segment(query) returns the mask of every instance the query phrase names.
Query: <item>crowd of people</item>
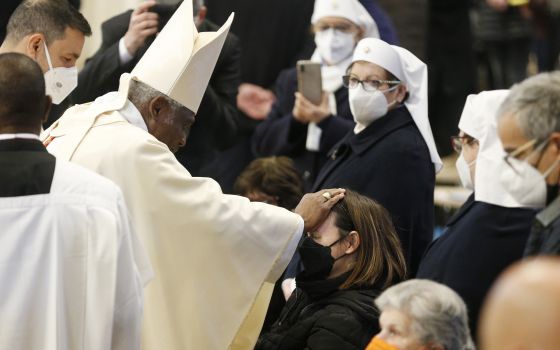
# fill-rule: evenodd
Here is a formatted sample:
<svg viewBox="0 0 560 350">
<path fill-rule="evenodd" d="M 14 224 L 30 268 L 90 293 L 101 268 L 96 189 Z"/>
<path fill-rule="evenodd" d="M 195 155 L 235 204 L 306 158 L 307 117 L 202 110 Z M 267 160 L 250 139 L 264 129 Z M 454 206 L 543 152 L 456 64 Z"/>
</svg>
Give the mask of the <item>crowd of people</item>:
<svg viewBox="0 0 560 350">
<path fill-rule="evenodd" d="M 102 23 L 103 44 L 79 71 L 76 65 L 86 39 L 94 30 L 79 10 L 79 3 L 66 0 L 25 0 L 11 3 L 0 54 L 0 349 L 228 349 L 507 350 L 560 349 L 560 125 L 560 72 L 542 72 L 526 78 L 534 25 L 539 68 L 553 70 L 558 59 L 556 19 L 559 4 L 551 0 L 486 0 L 448 10 L 436 0 L 429 3 L 434 14 L 455 14 L 458 18 L 471 11 L 478 47 L 484 50 L 488 71 L 477 78 L 489 88 L 472 95 L 473 81 L 457 79 L 447 89 L 433 84 L 446 82 L 452 66 L 440 63 L 441 56 L 429 50 L 427 64 L 415 45 L 399 44 L 399 26 L 381 0 L 298 0 L 267 3 L 253 0 L 188 0 L 166 5 L 149 0 Z M 449 153 L 443 135 L 457 155 L 456 169 L 460 185 L 473 193 L 447 222 L 441 235 L 435 235 L 434 188 Z M 317 68 L 315 101 L 303 85 L 302 64 Z M 261 6 L 275 13 L 274 20 L 258 16 Z M 452 113 L 460 99 L 462 112 Z M 444 45 L 440 54 L 453 51 Z"/>
</svg>

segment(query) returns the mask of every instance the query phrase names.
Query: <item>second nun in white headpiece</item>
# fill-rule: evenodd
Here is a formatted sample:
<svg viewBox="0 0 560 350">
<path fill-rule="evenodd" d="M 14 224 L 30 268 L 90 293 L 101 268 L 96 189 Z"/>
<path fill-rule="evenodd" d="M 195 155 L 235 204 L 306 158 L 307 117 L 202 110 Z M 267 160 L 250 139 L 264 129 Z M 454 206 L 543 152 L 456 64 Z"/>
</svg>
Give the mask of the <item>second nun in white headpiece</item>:
<svg viewBox="0 0 560 350">
<path fill-rule="evenodd" d="M 486 294 L 496 278 L 505 268 L 515 261 L 521 259 L 535 213 L 532 209 L 524 208 L 512 199 L 500 182 L 500 176 L 504 153 L 498 135 L 496 125 L 496 113 L 500 105 L 508 95 L 508 90 L 484 91 L 477 95 L 470 95 L 467 99 L 459 124 L 460 134 L 454 138 L 454 148 L 461 153 L 457 166 L 463 185 L 475 190 L 456 215 L 447 222 L 444 233 L 428 249 L 421 263 L 417 276 L 419 278 L 435 280 L 452 288 L 462 297 L 467 306 L 471 331 L 476 332 L 480 308 Z"/>
<path fill-rule="evenodd" d="M 311 21 L 316 47 L 310 60 L 321 64 L 323 98 L 316 101 L 309 100 L 297 91 L 297 78 L 295 69 L 286 70 L 278 77 L 276 89 L 277 100 L 267 118 L 256 130 L 253 140 L 254 149 L 259 156 L 286 155 L 293 159 L 298 169 L 303 175 L 306 189 L 311 187 L 319 170 L 326 159 L 326 154 L 354 125 L 347 99 L 348 90 L 342 85 L 342 77 L 351 61 L 353 52 L 359 40 L 365 37 L 379 37 L 377 25 L 364 7 L 356 0 L 316 0 Z"/>
<path fill-rule="evenodd" d="M 330 158 L 322 169 L 313 187 L 318 188 L 330 186 L 351 188 L 376 200 L 386 207 L 395 219 L 395 224 L 405 251 L 408 265 L 412 274 L 417 267 L 424 250 L 432 239 L 434 222 L 433 205 L 433 194 L 435 183 L 435 172 L 441 168 L 441 161 L 436 150 L 427 115 L 427 72 L 426 65 L 405 49 L 387 44 L 380 39 L 366 38 L 358 43 L 344 82 L 349 89 L 349 103 L 356 125 L 329 154 Z"/>
</svg>

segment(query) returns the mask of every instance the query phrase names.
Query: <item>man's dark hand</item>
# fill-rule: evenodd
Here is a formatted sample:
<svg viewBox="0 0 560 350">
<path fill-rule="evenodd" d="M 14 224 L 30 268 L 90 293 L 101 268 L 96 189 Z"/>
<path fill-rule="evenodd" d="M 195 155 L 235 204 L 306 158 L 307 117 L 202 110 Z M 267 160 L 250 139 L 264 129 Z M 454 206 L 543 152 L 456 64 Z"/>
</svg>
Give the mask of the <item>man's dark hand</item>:
<svg viewBox="0 0 560 350">
<path fill-rule="evenodd" d="M 305 194 L 294 211 L 295 213 L 300 215 L 304 220 L 304 232 L 310 232 L 325 221 L 334 205 L 344 198 L 345 193 L 345 189 L 329 189 L 325 190 L 322 190 L 315 193 Z"/>
</svg>

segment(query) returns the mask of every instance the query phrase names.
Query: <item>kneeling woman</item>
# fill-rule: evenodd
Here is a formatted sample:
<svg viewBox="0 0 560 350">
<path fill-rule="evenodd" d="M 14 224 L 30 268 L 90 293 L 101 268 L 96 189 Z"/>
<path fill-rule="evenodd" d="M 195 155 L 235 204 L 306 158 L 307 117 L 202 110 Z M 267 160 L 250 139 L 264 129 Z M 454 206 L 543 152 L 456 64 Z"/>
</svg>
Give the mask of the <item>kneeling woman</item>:
<svg viewBox="0 0 560 350">
<path fill-rule="evenodd" d="M 375 298 L 386 288 L 404 279 L 406 267 L 398 236 L 386 210 L 375 201 L 348 190 L 344 199 L 336 204 L 327 220 L 304 239 L 298 249 L 305 269 L 296 278 L 297 288 L 291 296 L 278 319 L 267 333 L 261 334 L 255 349 L 288 349 L 292 350 L 312 348 L 317 349 L 363 349 L 374 334 L 378 332 L 378 313 L 373 303 Z"/>
</svg>

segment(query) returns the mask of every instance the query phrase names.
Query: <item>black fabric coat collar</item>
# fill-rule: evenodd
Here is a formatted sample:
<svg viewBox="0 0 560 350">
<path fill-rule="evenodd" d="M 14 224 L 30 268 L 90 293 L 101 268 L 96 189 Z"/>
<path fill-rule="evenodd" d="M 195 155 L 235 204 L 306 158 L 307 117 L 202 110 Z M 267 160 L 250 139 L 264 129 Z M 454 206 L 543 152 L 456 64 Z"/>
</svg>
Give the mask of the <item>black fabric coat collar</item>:
<svg viewBox="0 0 560 350">
<path fill-rule="evenodd" d="M 0 152 L 28 151 L 35 152 L 42 152 L 47 153 L 47 151 L 43 144 L 39 140 L 31 139 L 27 139 L 15 138 L 17 139 L 0 140 Z"/>
<path fill-rule="evenodd" d="M 466 201 L 454 215 L 447 221 L 446 226 L 451 226 L 457 222 L 463 217 L 467 214 L 474 204 L 475 202 L 475 198 L 474 200 L 475 195 L 473 192 L 468 198 Z"/>
<path fill-rule="evenodd" d="M 374 145 L 396 130 L 414 122 L 407 108 L 403 106 L 390 111 L 383 117 L 375 121 L 367 127 L 361 133 L 356 134 L 352 131 L 341 141 L 339 145 L 345 144 L 349 146 L 355 154 L 362 154 Z M 337 145 L 329 154 L 330 157 L 337 151 Z"/>
<path fill-rule="evenodd" d="M 0 141 L 0 197 L 14 197 L 44 194 L 50 193 L 51 186 L 54 175 L 56 162 L 56 158 L 48 153 L 46 149 L 40 141 L 32 139 L 10 139 Z"/>
</svg>

